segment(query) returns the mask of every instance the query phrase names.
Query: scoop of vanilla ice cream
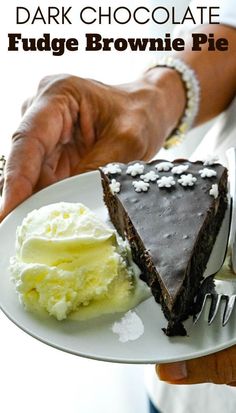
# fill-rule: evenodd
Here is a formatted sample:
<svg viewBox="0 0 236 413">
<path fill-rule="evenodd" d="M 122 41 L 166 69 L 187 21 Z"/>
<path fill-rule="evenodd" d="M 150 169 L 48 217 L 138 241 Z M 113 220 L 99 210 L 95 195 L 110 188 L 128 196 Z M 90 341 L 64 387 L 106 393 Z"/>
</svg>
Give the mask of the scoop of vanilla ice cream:
<svg viewBox="0 0 236 413">
<path fill-rule="evenodd" d="M 39 312 L 47 312 L 60 320 L 64 319 L 69 315 L 74 318 L 85 319 L 109 312 L 124 311 L 132 307 L 147 296 L 146 286 L 137 278 L 137 267 L 128 265 L 130 251 L 128 246 L 116 236 L 116 232 L 96 216 L 91 210 L 79 203 L 71 203 L 61 202 L 42 207 L 29 213 L 17 229 L 16 238 L 16 255 L 10 259 L 10 270 L 21 300 L 27 310 Z"/>
</svg>

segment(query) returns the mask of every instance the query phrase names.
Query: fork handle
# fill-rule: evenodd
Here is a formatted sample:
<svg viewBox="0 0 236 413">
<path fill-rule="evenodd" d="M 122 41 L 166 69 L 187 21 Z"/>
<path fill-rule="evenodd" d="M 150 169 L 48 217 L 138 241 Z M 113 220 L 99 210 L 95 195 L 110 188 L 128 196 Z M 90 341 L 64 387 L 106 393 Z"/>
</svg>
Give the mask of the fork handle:
<svg viewBox="0 0 236 413">
<path fill-rule="evenodd" d="M 230 262 L 232 270 L 236 275 L 236 148 L 231 146 L 226 152 L 228 162 L 229 182 L 229 189 L 231 200 L 231 221 L 229 239 L 228 248 L 228 252 L 230 256 Z"/>
</svg>

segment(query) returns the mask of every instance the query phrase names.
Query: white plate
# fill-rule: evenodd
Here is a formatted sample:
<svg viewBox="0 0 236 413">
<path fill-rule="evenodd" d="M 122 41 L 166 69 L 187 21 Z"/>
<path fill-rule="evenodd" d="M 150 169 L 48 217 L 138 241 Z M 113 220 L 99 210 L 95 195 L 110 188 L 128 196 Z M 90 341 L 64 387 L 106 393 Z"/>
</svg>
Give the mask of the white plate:
<svg viewBox="0 0 236 413">
<path fill-rule="evenodd" d="M 117 335 L 112 332 L 111 328 L 114 322 L 120 319 L 124 314 L 109 315 L 88 321 L 58 321 L 52 318 L 41 318 L 25 311 L 19 302 L 14 287 L 10 279 L 8 268 L 10 256 L 14 255 L 14 248 L 16 228 L 29 211 L 47 204 L 61 201 L 76 202 L 81 202 L 93 210 L 103 219 L 107 219 L 107 212 L 102 199 L 102 191 L 98 172 L 92 172 L 62 181 L 41 191 L 33 196 L 18 207 L 4 220 L 0 226 L 1 249 L 0 254 L 1 269 L 0 284 L 0 305 L 4 313 L 19 327 L 32 336 L 51 346 L 76 355 L 107 361 L 130 363 L 162 363 L 198 357 L 230 346 L 236 343 L 236 318 L 233 314 L 231 321 L 223 329 L 217 319 L 209 328 L 203 316 L 197 325 L 193 325 L 191 318 L 185 323 L 189 336 L 169 338 L 165 336 L 161 328 L 167 325 L 159 305 L 155 303 L 153 299 L 149 299 L 137 306 L 135 311 L 142 320 L 144 325 L 144 334 L 136 340 L 124 343 L 120 342 Z"/>
</svg>

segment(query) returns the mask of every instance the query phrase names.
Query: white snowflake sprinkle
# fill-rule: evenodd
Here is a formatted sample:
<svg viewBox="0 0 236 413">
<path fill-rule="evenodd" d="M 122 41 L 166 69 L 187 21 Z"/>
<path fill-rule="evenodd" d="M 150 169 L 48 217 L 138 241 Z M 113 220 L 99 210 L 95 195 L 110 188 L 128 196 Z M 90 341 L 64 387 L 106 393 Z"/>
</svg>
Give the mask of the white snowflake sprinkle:
<svg viewBox="0 0 236 413">
<path fill-rule="evenodd" d="M 219 160 L 218 156 L 212 155 L 213 154 L 208 154 L 205 159 L 203 164 L 206 166 L 211 165 L 212 165 Z"/>
<path fill-rule="evenodd" d="M 182 172 L 185 172 L 189 167 L 189 165 L 177 165 L 179 166 L 174 166 L 171 171 L 174 174 L 180 175 L 184 173 Z"/>
<path fill-rule="evenodd" d="M 165 188 L 163 187 L 169 188 L 175 185 L 176 182 L 175 181 L 172 176 L 163 176 L 162 178 L 157 181 L 157 184 L 159 188 Z"/>
<path fill-rule="evenodd" d="M 114 179 L 112 179 L 110 185 L 109 185 L 111 190 L 113 194 L 118 193 L 120 192 L 120 188 L 121 186 L 120 182 L 119 182 Z"/>
<path fill-rule="evenodd" d="M 136 192 L 147 192 L 150 186 L 149 183 L 145 182 L 141 180 L 139 181 L 133 181 L 132 184 L 133 185 Z"/>
<path fill-rule="evenodd" d="M 217 172 L 215 170 L 207 168 L 205 168 L 201 170 L 200 169 L 199 173 L 202 179 L 203 178 L 209 178 L 217 176 Z"/>
<path fill-rule="evenodd" d="M 183 174 L 179 180 L 178 178 L 178 182 L 183 186 L 193 186 L 197 180 L 198 179 L 191 174 Z"/>
<path fill-rule="evenodd" d="M 154 172 L 156 171 L 151 170 L 151 171 L 145 174 L 146 175 L 141 175 L 140 178 L 145 182 L 149 182 L 149 181 L 153 182 L 157 180 L 159 177 L 159 175 Z"/>
<path fill-rule="evenodd" d="M 174 164 L 170 162 L 160 162 L 160 163 L 155 165 L 155 168 L 160 172 L 164 171 L 166 172 L 170 170 L 172 167 L 173 169 Z"/>
<path fill-rule="evenodd" d="M 215 200 L 218 196 L 219 195 L 218 184 L 213 184 L 209 192 L 209 194 L 215 198 Z"/>
<path fill-rule="evenodd" d="M 119 165 L 114 163 L 109 163 L 111 164 L 107 164 L 104 168 L 102 168 L 104 173 L 107 174 L 120 174 L 122 171 Z"/>
<path fill-rule="evenodd" d="M 127 174 L 129 174 L 134 177 L 137 175 L 139 175 L 143 174 L 144 170 L 144 165 L 139 163 L 134 163 L 136 164 L 129 165 L 126 171 Z"/>
</svg>

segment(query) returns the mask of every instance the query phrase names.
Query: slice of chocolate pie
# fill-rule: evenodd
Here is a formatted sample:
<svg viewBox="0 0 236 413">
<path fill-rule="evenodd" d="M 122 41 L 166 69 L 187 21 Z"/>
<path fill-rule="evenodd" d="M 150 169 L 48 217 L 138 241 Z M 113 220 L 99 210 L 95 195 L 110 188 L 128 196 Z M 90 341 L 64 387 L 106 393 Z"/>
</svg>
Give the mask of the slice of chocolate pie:
<svg viewBox="0 0 236 413">
<path fill-rule="evenodd" d="M 186 335 L 182 322 L 193 312 L 193 302 L 226 210 L 227 206 L 227 169 L 217 163 L 206 165 L 199 161 L 193 162 L 181 159 L 171 162 L 160 160 L 148 163 L 137 161 L 127 164 L 116 163 L 109 164 L 100 170 L 104 193 L 104 200 L 109 212 L 110 219 L 121 236 L 129 241 L 131 247 L 133 258 L 142 271 L 141 277 L 150 287 L 155 300 L 160 303 L 168 324 L 164 330 L 167 335 Z"/>
</svg>

